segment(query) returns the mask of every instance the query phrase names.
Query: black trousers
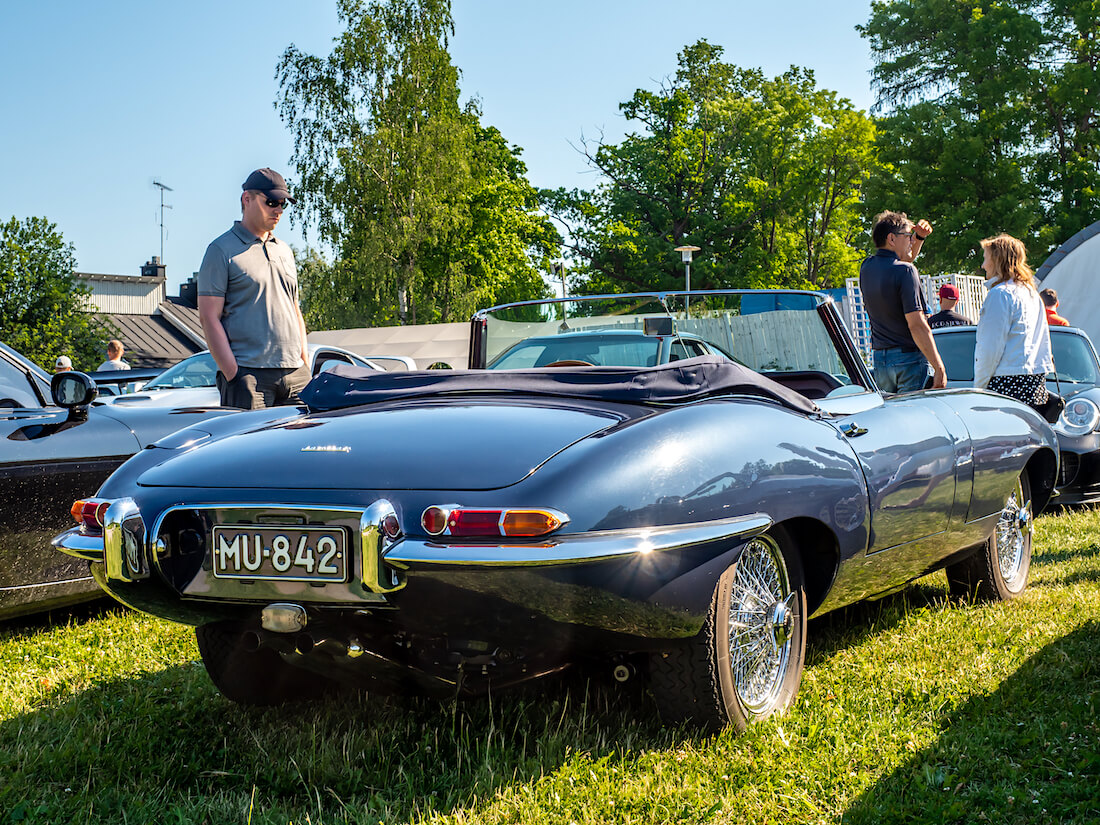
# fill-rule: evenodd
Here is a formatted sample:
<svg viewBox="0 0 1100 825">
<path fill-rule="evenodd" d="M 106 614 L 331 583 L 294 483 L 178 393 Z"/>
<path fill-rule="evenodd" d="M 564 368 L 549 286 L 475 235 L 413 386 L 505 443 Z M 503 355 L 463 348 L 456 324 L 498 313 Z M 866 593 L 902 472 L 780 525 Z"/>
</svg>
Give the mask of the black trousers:
<svg viewBox="0 0 1100 825">
<path fill-rule="evenodd" d="M 232 381 L 227 381 L 221 371 L 217 372 L 216 381 L 222 405 L 243 409 L 261 409 L 267 407 L 286 405 L 297 405 L 301 403 L 299 394 L 312 377 L 308 367 L 304 364 L 296 368 L 269 368 L 239 367 Z"/>
</svg>

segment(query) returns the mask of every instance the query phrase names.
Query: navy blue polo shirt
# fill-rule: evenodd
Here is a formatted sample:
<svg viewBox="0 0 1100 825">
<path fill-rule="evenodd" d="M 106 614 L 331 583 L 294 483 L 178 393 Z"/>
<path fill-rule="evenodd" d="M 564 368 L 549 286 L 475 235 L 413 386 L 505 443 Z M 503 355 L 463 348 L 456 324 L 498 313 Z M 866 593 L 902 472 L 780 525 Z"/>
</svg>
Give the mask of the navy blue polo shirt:
<svg viewBox="0 0 1100 825">
<path fill-rule="evenodd" d="M 909 329 L 905 314 L 918 310 L 928 315 L 928 308 L 923 294 L 917 269 L 910 263 L 901 261 L 895 252 L 885 249 L 877 249 L 875 254 L 865 259 L 860 268 L 860 286 L 864 305 L 870 321 L 872 335 L 871 340 L 873 350 L 897 347 L 913 350 L 918 349 Z"/>
</svg>

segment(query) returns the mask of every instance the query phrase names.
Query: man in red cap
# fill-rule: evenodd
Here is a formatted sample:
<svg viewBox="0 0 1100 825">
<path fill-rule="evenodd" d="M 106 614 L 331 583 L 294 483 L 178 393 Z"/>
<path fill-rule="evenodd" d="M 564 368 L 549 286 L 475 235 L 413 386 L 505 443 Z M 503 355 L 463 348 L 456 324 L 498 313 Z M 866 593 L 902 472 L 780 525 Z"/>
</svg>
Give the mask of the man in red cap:
<svg viewBox="0 0 1100 825">
<path fill-rule="evenodd" d="M 972 321 L 966 317 L 954 311 L 954 309 L 961 297 L 959 289 L 951 284 L 943 284 L 940 288 L 938 294 L 941 311 L 931 316 L 928 321 L 930 328 L 972 325 Z"/>
</svg>

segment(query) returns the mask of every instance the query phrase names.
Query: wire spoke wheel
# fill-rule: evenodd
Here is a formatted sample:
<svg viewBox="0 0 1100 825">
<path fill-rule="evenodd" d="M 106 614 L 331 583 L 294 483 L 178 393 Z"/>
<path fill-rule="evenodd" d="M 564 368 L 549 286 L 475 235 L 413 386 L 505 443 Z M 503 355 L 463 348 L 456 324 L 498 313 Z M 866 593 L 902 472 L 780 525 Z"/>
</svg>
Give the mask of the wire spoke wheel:
<svg viewBox="0 0 1100 825">
<path fill-rule="evenodd" d="M 773 705 L 781 687 L 791 650 L 793 615 L 792 608 L 793 596 L 779 549 L 772 540 L 761 537 L 753 540 L 744 550 L 732 577 L 729 616 L 729 662 L 735 691 L 740 702 L 750 713 L 761 714 Z"/>
<path fill-rule="evenodd" d="M 1025 500 L 1021 483 L 1018 478 L 1015 490 L 1010 494 L 1001 513 L 996 529 L 996 537 L 999 567 L 1002 578 L 1009 589 L 1016 590 L 1021 574 L 1026 573 L 1025 559 L 1029 547 L 1033 520 L 1031 502 Z"/>
<path fill-rule="evenodd" d="M 787 709 L 793 700 L 800 684 L 805 654 L 806 599 L 801 560 L 791 536 L 780 525 L 746 543 L 717 580 L 704 628 L 686 644 L 672 647 L 650 656 L 650 687 L 666 722 L 690 721 L 715 731 L 730 725 L 742 731 L 751 723 Z"/>
<path fill-rule="evenodd" d="M 1029 481 L 1026 473 L 1022 473 L 1006 496 L 990 538 L 976 553 L 948 566 L 946 571 L 951 594 L 959 598 L 1001 601 L 1013 599 L 1022 593 L 1027 585 L 1032 555 L 1033 516 Z"/>
</svg>

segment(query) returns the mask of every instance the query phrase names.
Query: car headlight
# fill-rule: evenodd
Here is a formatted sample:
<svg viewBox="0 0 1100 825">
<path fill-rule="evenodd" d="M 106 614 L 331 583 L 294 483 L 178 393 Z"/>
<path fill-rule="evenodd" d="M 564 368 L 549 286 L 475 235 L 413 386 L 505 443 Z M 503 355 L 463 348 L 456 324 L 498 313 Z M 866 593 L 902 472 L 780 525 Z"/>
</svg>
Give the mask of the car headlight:
<svg viewBox="0 0 1100 825">
<path fill-rule="evenodd" d="M 1083 435 L 1093 431 L 1100 422 L 1100 410 L 1094 402 L 1087 398 L 1073 398 L 1068 400 L 1065 408 L 1055 426 L 1056 430 L 1065 434 L 1076 436 Z"/>
</svg>

